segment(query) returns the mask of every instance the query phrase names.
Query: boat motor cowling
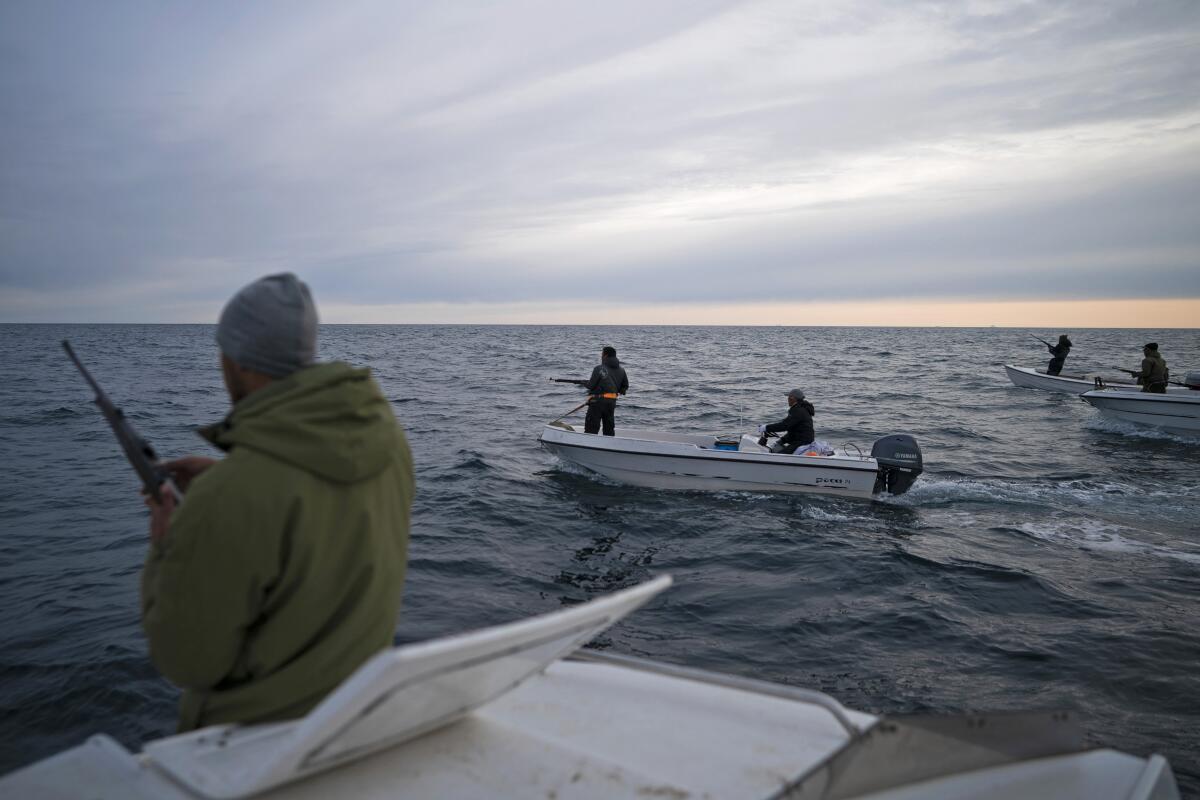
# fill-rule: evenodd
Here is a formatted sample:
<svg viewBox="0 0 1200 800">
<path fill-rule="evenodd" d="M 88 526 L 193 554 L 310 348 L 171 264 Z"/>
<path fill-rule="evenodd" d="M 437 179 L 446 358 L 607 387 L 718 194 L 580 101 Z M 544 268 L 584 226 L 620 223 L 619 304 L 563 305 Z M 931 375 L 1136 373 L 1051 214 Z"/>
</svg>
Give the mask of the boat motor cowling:
<svg viewBox="0 0 1200 800">
<path fill-rule="evenodd" d="M 903 494 L 911 487 L 923 470 L 923 461 L 920 449 L 915 439 L 910 435 L 896 434 L 877 439 L 872 447 L 871 456 L 880 464 L 874 488 L 874 493 L 888 492 L 893 495 Z"/>
</svg>

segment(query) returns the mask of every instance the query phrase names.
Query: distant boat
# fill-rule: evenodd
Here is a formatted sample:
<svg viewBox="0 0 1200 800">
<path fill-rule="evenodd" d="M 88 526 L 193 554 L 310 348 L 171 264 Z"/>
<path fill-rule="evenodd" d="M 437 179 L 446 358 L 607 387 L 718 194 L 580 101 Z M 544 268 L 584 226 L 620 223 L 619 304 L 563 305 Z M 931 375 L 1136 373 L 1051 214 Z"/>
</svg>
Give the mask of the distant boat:
<svg viewBox="0 0 1200 800">
<path fill-rule="evenodd" d="M 1140 426 L 1157 428 L 1175 434 L 1189 436 L 1200 436 L 1200 391 L 1185 389 L 1169 389 L 1165 395 L 1145 392 L 1119 392 L 1107 390 L 1094 390 L 1083 393 L 1080 398 L 1100 411 L 1103 416 Z"/>
<path fill-rule="evenodd" d="M 1005 364 L 1006 373 L 1013 384 L 1019 387 L 1078 394 L 1104 386 L 1139 391 L 1140 387 L 1127 380 L 1112 380 L 1096 375 L 1062 375 L 1052 376 L 1036 369 Z"/>
<path fill-rule="evenodd" d="M 583 644 L 671 585 L 664 577 L 567 609 L 479 631 L 385 650 L 368 661 L 303 719 L 251 726 L 219 725 L 150 742 L 136 756 L 107 735 L 92 736 L 86 743 L 0 778 L 0 798 L 189 800 L 255 797 L 264 800 L 417 800 L 453 798 L 596 800 L 627 798 L 736 798 L 784 800 L 867 797 L 871 800 L 1064 797 L 1098 800 L 1179 800 L 1174 774 L 1163 756 L 1137 757 L 1106 748 L 1089 749 L 1073 711 L 880 717 L 847 709 L 821 692 L 599 652 L 575 653 Z"/>
<path fill-rule="evenodd" d="M 713 435 L 622 429 L 619 436 L 603 436 L 584 433 L 580 427 L 557 422 L 544 426 L 538 442 L 562 460 L 621 483 L 657 489 L 813 493 L 869 499 L 884 492 L 899 496 L 909 489 L 923 470 L 923 459 L 916 441 L 908 435 L 893 435 L 876 440 L 870 455 L 847 452 L 831 455 L 773 453 L 748 434 L 724 440 Z"/>
</svg>

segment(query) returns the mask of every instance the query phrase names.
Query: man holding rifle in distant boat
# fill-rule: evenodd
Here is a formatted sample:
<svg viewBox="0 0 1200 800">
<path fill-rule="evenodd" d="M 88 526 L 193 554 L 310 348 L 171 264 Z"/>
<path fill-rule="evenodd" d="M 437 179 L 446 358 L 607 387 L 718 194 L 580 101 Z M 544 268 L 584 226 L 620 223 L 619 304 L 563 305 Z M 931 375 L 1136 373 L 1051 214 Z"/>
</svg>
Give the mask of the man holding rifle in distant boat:
<svg viewBox="0 0 1200 800">
<path fill-rule="evenodd" d="M 372 655 L 392 643 L 405 573 L 410 510 L 415 488 L 409 447 L 387 401 L 369 372 L 340 362 L 314 363 L 318 317 L 307 286 L 291 273 L 268 276 L 241 289 L 224 308 L 216 331 L 224 382 L 234 406 L 225 420 L 199 432 L 228 455 L 221 460 L 192 456 L 163 464 L 185 495 L 181 505 L 165 490 L 146 500 L 151 509 L 150 545 L 142 576 L 143 625 L 154 665 L 182 689 L 180 731 L 221 723 L 256 723 L 301 717 Z"/>
<path fill-rule="evenodd" d="M 1144 358 L 1141 363 L 1140 371 L 1124 370 L 1137 380 L 1138 385 L 1142 385 L 1142 391 L 1149 393 L 1166 393 L 1167 386 L 1169 381 L 1169 370 L 1165 361 L 1158 351 L 1158 344 L 1156 342 L 1146 344 L 1143 349 Z"/>
<path fill-rule="evenodd" d="M 556 382 L 582 385 L 588 391 L 587 410 L 585 421 L 585 433 L 598 434 L 603 426 L 603 435 L 615 436 L 615 410 L 618 397 L 627 394 L 629 384 L 625 370 L 621 366 L 614 347 L 605 346 L 601 354 L 601 363 L 594 368 L 589 380 L 551 379 Z"/>
<path fill-rule="evenodd" d="M 1065 360 L 1073 345 L 1066 334 L 1059 335 L 1057 343 L 1053 345 L 1039 337 L 1033 336 L 1046 346 L 1052 357 L 1047 366 L 1046 375 L 1056 376 L 1060 374 L 1065 362 Z"/>
</svg>

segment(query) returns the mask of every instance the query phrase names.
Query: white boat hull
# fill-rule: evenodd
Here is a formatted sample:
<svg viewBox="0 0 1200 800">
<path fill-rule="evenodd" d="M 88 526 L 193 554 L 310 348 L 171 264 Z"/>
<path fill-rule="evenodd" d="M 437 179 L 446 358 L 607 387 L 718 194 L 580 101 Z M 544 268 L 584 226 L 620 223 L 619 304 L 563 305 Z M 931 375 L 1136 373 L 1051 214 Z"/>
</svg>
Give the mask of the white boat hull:
<svg viewBox="0 0 1200 800">
<path fill-rule="evenodd" d="M 1155 428 L 1179 435 L 1190 436 L 1200 436 L 1200 392 L 1185 390 L 1180 393 L 1160 394 L 1106 391 L 1085 392 L 1081 399 L 1098 409 L 1104 417 L 1136 425 Z"/>
<path fill-rule="evenodd" d="M 1031 368 L 1005 365 L 1006 373 L 1013 384 L 1019 387 L 1075 394 L 1080 394 L 1097 388 L 1096 377 L 1091 375 L 1083 376 L 1064 375 L 1052 376 Z M 1131 383 L 1104 379 L 1104 386 L 1137 391 L 1141 388 Z"/>
<path fill-rule="evenodd" d="M 655 431 L 627 430 L 614 437 L 585 434 L 572 427 L 546 426 L 538 439 L 544 447 L 562 460 L 621 483 L 655 489 L 805 493 L 826 494 L 868 499 L 874 495 L 879 466 L 875 459 L 855 456 L 816 456 L 775 454 L 754 445 L 751 437 L 743 437 L 742 451 L 728 451 L 706 448 L 702 443 L 713 438 Z"/>
</svg>

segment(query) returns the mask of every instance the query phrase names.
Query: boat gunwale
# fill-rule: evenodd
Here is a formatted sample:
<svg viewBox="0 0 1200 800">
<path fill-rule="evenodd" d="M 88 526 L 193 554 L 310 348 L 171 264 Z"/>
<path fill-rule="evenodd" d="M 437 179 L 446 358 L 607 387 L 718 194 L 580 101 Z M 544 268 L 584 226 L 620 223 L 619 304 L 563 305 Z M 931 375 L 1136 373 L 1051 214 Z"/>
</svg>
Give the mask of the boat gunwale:
<svg viewBox="0 0 1200 800">
<path fill-rule="evenodd" d="M 1178 394 L 1165 394 L 1146 392 L 1113 392 L 1102 390 L 1091 390 L 1080 395 L 1081 399 L 1090 404 L 1092 400 L 1100 399 L 1123 402 L 1141 402 L 1179 404 L 1190 406 L 1200 405 L 1200 392 L 1194 397 Z M 1136 413 L 1154 413 L 1140 411 Z M 1168 416 L 1180 416 L 1178 415 L 1164 415 Z"/>
<path fill-rule="evenodd" d="M 1084 376 L 1066 375 L 1050 375 L 1031 367 L 1024 367 L 1012 364 L 1004 364 L 1006 370 L 1017 372 L 1027 376 L 1061 382 L 1067 382 L 1084 384 L 1095 389 L 1095 379 Z M 1116 381 L 1111 381 L 1101 378 L 1106 388 L 1121 389 L 1128 388 L 1139 389 L 1139 384 Z M 1019 385 L 1017 388 L 1033 388 Z"/>
</svg>

